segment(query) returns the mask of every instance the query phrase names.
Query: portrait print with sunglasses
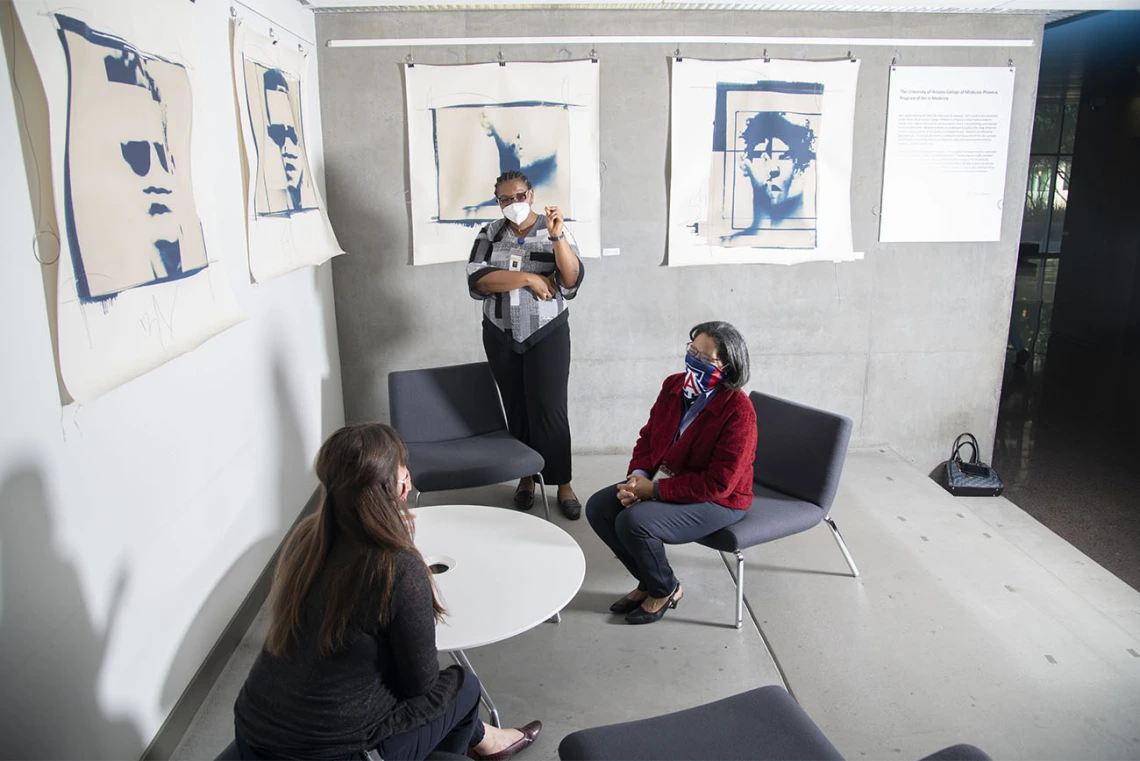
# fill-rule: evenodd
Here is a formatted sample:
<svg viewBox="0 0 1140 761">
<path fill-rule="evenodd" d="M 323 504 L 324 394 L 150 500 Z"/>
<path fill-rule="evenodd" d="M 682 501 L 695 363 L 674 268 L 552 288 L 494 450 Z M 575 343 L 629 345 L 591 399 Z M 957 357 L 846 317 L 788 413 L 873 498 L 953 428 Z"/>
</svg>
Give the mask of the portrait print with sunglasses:
<svg viewBox="0 0 1140 761">
<path fill-rule="evenodd" d="M 511 434 L 540 453 L 546 463 L 541 473 L 520 480 L 513 502 L 518 509 L 529 510 L 534 504 L 535 481 L 558 485 L 557 501 L 564 515 L 574 521 L 580 517 L 581 506 L 571 485 L 571 441 L 567 410 L 567 389 L 570 360 L 570 338 L 567 302 L 575 297 L 585 272 L 573 237 L 566 228 L 561 210 L 555 205 L 543 206 L 541 215 L 535 211 L 534 189 L 529 177 L 516 169 L 502 173 L 495 181 L 494 196 L 503 216 L 479 230 L 466 268 L 470 297 L 483 301 L 483 341 L 486 354 L 504 402 Z"/>
</svg>

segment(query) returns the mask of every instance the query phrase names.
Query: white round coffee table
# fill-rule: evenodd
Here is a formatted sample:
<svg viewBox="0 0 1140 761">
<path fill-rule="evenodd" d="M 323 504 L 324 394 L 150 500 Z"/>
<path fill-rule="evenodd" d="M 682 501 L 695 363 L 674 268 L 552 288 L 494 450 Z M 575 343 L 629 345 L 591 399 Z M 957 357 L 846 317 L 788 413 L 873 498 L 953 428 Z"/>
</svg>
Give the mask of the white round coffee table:
<svg viewBox="0 0 1140 761">
<path fill-rule="evenodd" d="M 416 508 L 415 544 L 429 566 L 447 614 L 436 630 L 437 650 L 451 653 L 458 663 L 474 672 L 463 650 L 508 639 L 551 619 L 557 621 L 559 612 L 576 595 L 584 579 L 585 561 L 581 548 L 571 536 L 552 523 L 529 514 L 503 508 L 469 505 L 443 505 Z M 485 689 L 482 696 L 495 726 L 499 726 L 498 712 Z"/>
</svg>

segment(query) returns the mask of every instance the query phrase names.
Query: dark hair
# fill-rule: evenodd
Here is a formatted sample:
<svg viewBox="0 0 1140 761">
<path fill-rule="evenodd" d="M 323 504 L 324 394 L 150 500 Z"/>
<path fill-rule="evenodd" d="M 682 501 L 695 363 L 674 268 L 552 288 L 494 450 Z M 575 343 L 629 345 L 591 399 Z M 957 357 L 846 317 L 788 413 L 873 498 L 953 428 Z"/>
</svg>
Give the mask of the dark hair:
<svg viewBox="0 0 1140 761">
<path fill-rule="evenodd" d="M 716 342 L 720 360 L 724 363 L 722 386 L 729 390 L 739 389 L 746 385 L 750 377 L 750 358 L 745 340 L 736 328 L 727 322 L 719 321 L 709 321 L 697 325 L 691 329 L 689 336 L 691 341 L 701 334 L 709 336 Z"/>
<path fill-rule="evenodd" d="M 394 429 L 381 423 L 345 426 L 331 435 L 318 452 L 315 470 L 322 486 L 322 499 L 317 511 L 301 520 L 284 543 L 274 574 L 271 592 L 272 620 L 265 647 L 272 655 L 285 656 L 302 635 L 308 599 L 318 580 L 327 597 L 317 638 L 321 655 L 328 655 L 343 646 L 348 627 L 361 601 L 377 599 L 371 590 L 380 589 L 373 621 L 388 616 L 399 553 L 411 553 L 421 559 L 406 524 L 407 505 L 402 499 L 402 486 L 397 477 L 400 466 L 407 466 L 407 447 Z M 445 612 L 432 589 L 432 603 L 437 620 Z M 338 551 L 336 563 L 329 562 L 334 548 Z"/>
<path fill-rule="evenodd" d="M 783 112 L 760 112 L 750 118 L 740 136 L 745 144 L 745 158 L 751 158 L 755 147 L 774 138 L 779 139 L 788 145 L 787 155 L 793 160 L 793 169 L 802 171 L 816 158 L 815 147 L 815 135 L 809 124 L 805 126 L 789 121 Z"/>
<path fill-rule="evenodd" d="M 533 189 L 531 182 L 527 176 L 522 172 L 518 170 L 510 170 L 503 173 L 496 179 L 494 187 L 494 192 L 497 196 L 498 188 L 502 183 L 513 180 L 521 180 L 526 184 L 528 191 Z"/>
</svg>

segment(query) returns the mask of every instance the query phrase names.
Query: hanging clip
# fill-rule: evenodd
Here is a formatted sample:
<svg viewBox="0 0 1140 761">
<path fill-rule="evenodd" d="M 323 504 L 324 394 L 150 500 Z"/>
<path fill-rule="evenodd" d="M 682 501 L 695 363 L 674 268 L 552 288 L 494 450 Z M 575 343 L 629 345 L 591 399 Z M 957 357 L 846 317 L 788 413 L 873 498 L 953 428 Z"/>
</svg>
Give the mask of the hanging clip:
<svg viewBox="0 0 1140 761">
<path fill-rule="evenodd" d="M 237 12 L 235 7 L 231 5 L 229 9 L 231 18 L 237 18 Z"/>
<path fill-rule="evenodd" d="M 891 67 L 894 68 L 897 64 L 898 59 L 897 55 L 893 55 L 892 58 L 891 63 Z"/>
<path fill-rule="evenodd" d="M 405 61 L 407 68 L 413 68 L 415 64 L 414 63 L 414 57 L 411 51 L 405 56 Z"/>
<path fill-rule="evenodd" d="M 763 52 L 763 59 L 764 63 L 770 63 L 771 59 L 768 54 L 767 48 L 765 48 Z"/>
<path fill-rule="evenodd" d="M 302 55 L 303 57 L 307 57 L 307 52 L 304 48 L 302 44 L 298 43 L 297 47 L 298 53 Z"/>
<path fill-rule="evenodd" d="M 269 30 L 268 34 L 271 40 L 273 45 L 277 45 L 279 41 L 276 37 L 276 33 L 272 26 Z"/>
<path fill-rule="evenodd" d="M 1014 63 L 1011 57 L 1008 60 L 1008 64 L 1007 64 L 1011 72 L 1014 71 Z"/>
<path fill-rule="evenodd" d="M 500 48 L 498 54 L 497 59 L 500 66 L 505 68 L 506 64 L 506 61 Z"/>
<path fill-rule="evenodd" d="M 680 62 L 683 60 L 680 49 L 678 44 L 675 50 L 673 55 L 675 62 Z"/>
<path fill-rule="evenodd" d="M 851 63 L 856 63 L 856 60 L 852 55 L 850 48 L 847 52 L 847 57 Z"/>
<path fill-rule="evenodd" d="M 589 52 L 589 57 L 592 63 L 598 64 L 598 60 L 595 48 L 592 47 Z"/>
</svg>

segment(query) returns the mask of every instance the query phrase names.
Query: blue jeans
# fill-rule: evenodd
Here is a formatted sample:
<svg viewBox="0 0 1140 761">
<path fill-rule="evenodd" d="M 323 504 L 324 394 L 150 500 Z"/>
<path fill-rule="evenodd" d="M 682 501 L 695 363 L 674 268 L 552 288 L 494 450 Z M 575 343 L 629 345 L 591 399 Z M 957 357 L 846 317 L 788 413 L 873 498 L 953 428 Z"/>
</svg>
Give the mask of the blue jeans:
<svg viewBox="0 0 1140 761">
<path fill-rule="evenodd" d="M 586 506 L 586 516 L 591 526 L 638 582 L 638 588 L 657 598 L 667 598 L 677 588 L 678 582 L 665 555 L 664 544 L 683 544 L 693 542 L 743 519 L 746 512 L 709 502 L 695 503 L 673 503 L 657 501 L 641 502 L 624 509 L 617 496 L 617 487 L 612 485 L 600 490 L 590 497 Z"/>
<path fill-rule="evenodd" d="M 469 748 L 483 741 L 484 727 L 479 717 L 480 682 L 474 674 L 468 671 L 464 683 L 455 700 L 441 716 L 426 724 L 383 740 L 377 749 L 384 761 L 421 761 L 434 752 L 464 756 Z"/>
</svg>

